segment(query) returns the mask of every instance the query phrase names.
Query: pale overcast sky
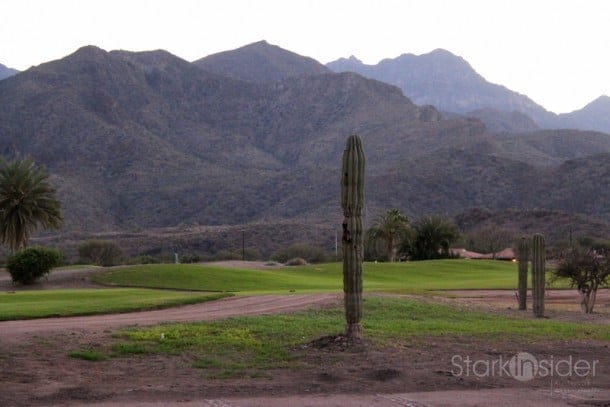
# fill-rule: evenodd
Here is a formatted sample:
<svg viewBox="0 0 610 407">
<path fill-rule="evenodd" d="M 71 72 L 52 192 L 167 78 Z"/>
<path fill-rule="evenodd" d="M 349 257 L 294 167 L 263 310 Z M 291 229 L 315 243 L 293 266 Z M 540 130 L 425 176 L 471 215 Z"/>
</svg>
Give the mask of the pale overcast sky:
<svg viewBox="0 0 610 407">
<path fill-rule="evenodd" d="M 341 0 L 18 0 L 0 0 L 0 63 L 20 70 L 70 54 L 83 45 L 95 45 L 107 50 L 122 49 L 134 51 L 163 49 L 190 61 L 218 52 L 232 49 L 264 39 L 273 44 L 324 63 L 353 55 L 370 64 L 405 53 L 422 54 L 441 47 L 464 58 L 486 79 L 527 95 L 549 110 L 559 113 L 580 109 L 602 94 L 610 95 L 610 1 L 605 0 Z"/>
</svg>

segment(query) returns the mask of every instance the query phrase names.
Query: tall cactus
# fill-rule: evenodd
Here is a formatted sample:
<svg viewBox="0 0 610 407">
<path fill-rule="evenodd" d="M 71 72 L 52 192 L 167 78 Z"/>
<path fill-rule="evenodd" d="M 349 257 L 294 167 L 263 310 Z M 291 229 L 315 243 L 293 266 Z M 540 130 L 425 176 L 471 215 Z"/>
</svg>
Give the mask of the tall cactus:
<svg viewBox="0 0 610 407">
<path fill-rule="evenodd" d="M 363 242 L 362 210 L 364 206 L 364 172 L 365 160 L 361 139 L 357 135 L 353 135 L 348 138 L 342 161 L 341 202 L 344 217 L 342 225 L 343 233 L 342 239 L 343 257 L 343 275 L 344 299 L 346 323 L 345 336 L 351 339 L 357 339 L 362 337 L 362 327 L 360 323 L 362 314 L 362 276 Z"/>
<path fill-rule="evenodd" d="M 519 244 L 518 249 L 518 292 L 519 310 L 527 310 L 527 281 L 528 267 L 529 247 L 528 242 L 525 236 L 523 236 Z"/>
<path fill-rule="evenodd" d="M 545 240 L 543 234 L 534 234 L 532 241 L 532 286 L 533 308 L 534 316 L 539 317 L 544 317 L 545 275 Z"/>
</svg>

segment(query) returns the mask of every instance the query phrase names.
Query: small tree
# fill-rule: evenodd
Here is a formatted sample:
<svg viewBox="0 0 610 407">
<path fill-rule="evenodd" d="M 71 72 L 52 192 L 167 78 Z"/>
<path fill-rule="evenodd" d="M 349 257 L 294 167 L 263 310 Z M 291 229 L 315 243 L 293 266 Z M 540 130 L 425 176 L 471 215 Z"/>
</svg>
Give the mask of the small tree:
<svg viewBox="0 0 610 407">
<path fill-rule="evenodd" d="M 467 245 L 466 246 L 468 250 L 483 253 L 491 253 L 494 259 L 497 252 L 508 247 L 512 246 L 516 235 L 514 231 L 493 225 L 487 225 L 478 228 L 470 232 L 466 238 Z"/>
<path fill-rule="evenodd" d="M 565 278 L 569 279 L 572 287 L 576 287 L 581 296 L 581 306 L 584 313 L 592 313 L 594 308 L 598 288 L 609 285 L 610 281 L 610 260 L 608 251 L 604 256 L 589 248 L 575 247 L 563 251 L 559 256 L 559 262 L 554 271 L 555 278 Z"/>
<path fill-rule="evenodd" d="M 78 250 L 80 261 L 85 263 L 89 263 L 106 267 L 112 266 L 117 264 L 121 261 L 123 254 L 119 246 L 115 242 L 100 240 L 90 240 L 79 245 Z"/>
<path fill-rule="evenodd" d="M 390 262 L 396 261 L 397 255 L 397 250 L 400 243 L 406 239 L 410 230 L 408 217 L 397 209 L 391 209 L 381 215 L 375 220 L 375 224 L 367 232 L 367 240 L 375 244 L 380 241 L 385 243 L 387 251 L 387 257 Z"/>
<path fill-rule="evenodd" d="M 52 268 L 60 265 L 61 256 L 57 250 L 42 248 L 29 248 L 20 251 L 8 257 L 6 268 L 10 272 L 13 283 L 20 283 L 26 285 L 35 283 L 41 277 L 49 273 Z"/>
</svg>

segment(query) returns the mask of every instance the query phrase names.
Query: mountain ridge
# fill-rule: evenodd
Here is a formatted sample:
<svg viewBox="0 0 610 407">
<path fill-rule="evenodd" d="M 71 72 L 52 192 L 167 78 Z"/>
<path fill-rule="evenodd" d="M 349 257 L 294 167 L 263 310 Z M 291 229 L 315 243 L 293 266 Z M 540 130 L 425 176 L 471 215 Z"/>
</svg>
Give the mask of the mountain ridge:
<svg viewBox="0 0 610 407">
<path fill-rule="evenodd" d="M 506 115 L 516 111 L 531 117 L 540 128 L 577 128 L 583 130 L 595 130 L 610 133 L 610 103 L 599 103 L 599 99 L 576 111 L 558 115 L 545 109 L 525 95 L 512 91 L 504 86 L 488 82 L 463 58 L 443 49 L 437 49 L 421 55 L 403 54 L 395 58 L 387 58 L 374 65 L 368 65 L 361 62 L 357 57 L 341 58 L 325 65 L 336 72 L 351 71 L 375 79 L 399 86 L 408 97 L 418 104 L 430 104 L 436 106 L 439 110 L 461 114 L 490 109 L 502 112 L 497 117 L 487 116 L 491 128 L 496 130 Z"/>
<path fill-rule="evenodd" d="M 491 132 L 478 118 L 445 117 L 432 107 L 415 105 L 398 87 L 351 73 L 298 74 L 271 81 L 244 80 L 211 72 L 162 50 L 145 52 L 107 51 L 89 45 L 62 59 L 42 64 L 0 82 L 0 155 L 11 157 L 29 154 L 48 167 L 64 208 L 66 233 L 123 231 L 159 227 L 236 224 L 301 220 L 318 224 L 341 223 L 336 200 L 339 188 L 340 159 L 347 135 L 358 133 L 363 138 L 367 160 L 369 220 L 385 209 L 399 206 L 413 219 L 430 211 L 451 215 L 473 206 L 499 211 L 520 205 L 522 210 L 545 209 L 610 219 L 604 204 L 609 198 L 595 189 L 590 174 L 603 181 L 609 177 L 605 154 L 610 153 L 609 134 L 568 130 L 541 130 L 515 134 Z M 588 202 L 571 202 L 564 197 L 577 195 Z"/>
<path fill-rule="evenodd" d="M 565 127 L 576 127 L 585 130 L 601 130 L 610 133 L 610 96 L 602 95 L 581 109 L 568 113 L 558 115 Z"/>
<path fill-rule="evenodd" d="M 534 102 L 526 96 L 509 90 L 503 86 L 487 82 L 480 74 L 476 72 L 466 60 L 440 48 L 421 55 L 403 54 L 395 58 L 387 58 L 374 65 L 357 64 L 357 58 L 351 59 L 345 69 L 337 60 L 326 65 L 334 71 L 343 71 L 347 68 L 368 77 L 397 85 L 417 104 L 432 104 L 440 110 L 463 114 L 477 109 L 488 108 L 505 111 L 517 110 L 531 116 L 539 124 L 552 120 L 553 114 Z"/>
<path fill-rule="evenodd" d="M 329 69 L 314 59 L 302 56 L 270 44 L 263 40 L 239 48 L 234 50 L 221 52 L 193 61 L 193 64 L 208 71 L 246 81 L 259 82 L 272 82 L 290 77 L 316 75 L 330 73 Z"/>
</svg>

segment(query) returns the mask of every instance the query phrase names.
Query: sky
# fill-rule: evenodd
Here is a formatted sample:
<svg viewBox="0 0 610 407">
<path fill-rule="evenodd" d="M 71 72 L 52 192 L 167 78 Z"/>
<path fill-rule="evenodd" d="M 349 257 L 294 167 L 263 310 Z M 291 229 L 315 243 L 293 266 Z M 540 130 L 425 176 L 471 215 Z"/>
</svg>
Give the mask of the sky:
<svg viewBox="0 0 610 407">
<path fill-rule="evenodd" d="M 117 49 L 136 51 L 163 49 L 188 61 L 262 40 L 324 63 L 353 55 L 369 65 L 407 53 L 420 55 L 441 47 L 463 58 L 485 79 L 526 95 L 550 111 L 562 113 L 580 109 L 601 95 L 610 95 L 610 0 L 259 0 L 0 0 L 0 63 L 19 70 L 68 55 L 84 45 L 95 45 L 109 51 Z"/>
</svg>

